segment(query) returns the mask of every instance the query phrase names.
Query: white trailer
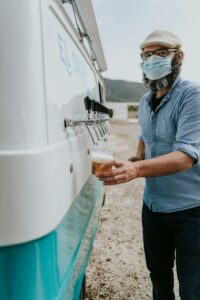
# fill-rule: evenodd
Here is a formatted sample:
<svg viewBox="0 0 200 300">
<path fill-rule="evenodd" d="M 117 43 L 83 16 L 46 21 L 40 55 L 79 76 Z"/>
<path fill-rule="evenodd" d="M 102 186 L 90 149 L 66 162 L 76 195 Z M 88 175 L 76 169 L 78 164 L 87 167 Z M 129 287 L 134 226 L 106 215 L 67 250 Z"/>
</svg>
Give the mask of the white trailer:
<svg viewBox="0 0 200 300">
<path fill-rule="evenodd" d="M 72 0 L 68 1 L 54 0 L 21 0 L 19 1 L 0 1 L 0 151 L 0 280 L 1 300 L 38 300 L 79 299 L 80 291 L 96 231 L 104 193 L 103 185 L 91 174 L 91 154 L 92 148 L 102 142 L 107 134 L 110 111 L 105 106 L 104 87 L 101 72 L 107 69 L 91 0 Z M 74 13 L 76 22 L 71 22 Z"/>
</svg>

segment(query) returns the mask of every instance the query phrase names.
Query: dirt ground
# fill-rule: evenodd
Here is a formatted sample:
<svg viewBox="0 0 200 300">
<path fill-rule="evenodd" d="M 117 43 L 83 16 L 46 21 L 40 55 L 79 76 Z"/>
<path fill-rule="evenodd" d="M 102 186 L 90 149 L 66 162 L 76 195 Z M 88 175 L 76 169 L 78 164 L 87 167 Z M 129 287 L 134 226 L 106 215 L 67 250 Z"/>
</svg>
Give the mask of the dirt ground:
<svg viewBox="0 0 200 300">
<path fill-rule="evenodd" d="M 141 212 L 144 183 L 144 179 L 139 178 L 128 183 L 114 186 L 106 186 L 106 201 L 102 210 L 99 227 L 86 275 L 87 284 L 86 288 L 87 292 L 86 300 L 99 300 L 103 299 L 110 300 L 126 300 L 130 299 L 139 300 L 143 300 L 152 299 L 151 294 L 151 285 L 145 262 L 142 241 Z M 108 143 L 108 149 L 115 151 L 115 157 L 122 160 L 127 160 L 127 158 L 135 154 L 135 149 L 139 132 L 139 127 L 137 123 L 132 123 L 124 121 L 113 121 L 111 127 L 111 132 Z"/>
</svg>

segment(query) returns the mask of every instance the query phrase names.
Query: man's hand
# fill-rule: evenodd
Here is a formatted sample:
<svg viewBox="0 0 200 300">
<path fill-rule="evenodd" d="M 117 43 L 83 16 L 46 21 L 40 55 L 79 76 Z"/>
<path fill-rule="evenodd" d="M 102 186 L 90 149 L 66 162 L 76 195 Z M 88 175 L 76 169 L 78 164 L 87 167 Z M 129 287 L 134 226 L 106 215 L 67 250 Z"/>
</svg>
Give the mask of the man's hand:
<svg viewBox="0 0 200 300">
<path fill-rule="evenodd" d="M 102 172 L 95 174 L 99 179 L 99 180 L 103 181 L 105 185 L 114 185 L 127 182 L 138 177 L 137 166 L 137 165 L 138 164 L 127 161 L 112 160 L 114 161 L 111 161 L 102 165 L 101 168 Z M 109 167 L 115 167 L 115 169 L 110 172 L 104 172 L 104 168 L 105 169 Z"/>
<path fill-rule="evenodd" d="M 145 160 L 141 160 L 133 162 L 127 161 L 126 162 L 122 161 L 114 160 L 102 165 L 102 172 L 95 175 L 104 182 L 105 185 L 111 185 L 128 182 L 133 179 L 141 177 L 154 177 L 163 176 L 185 171 L 193 166 L 195 160 L 184 153 L 180 151 L 175 151 L 170 153 L 162 155 L 158 157 Z M 104 168 L 113 167 L 117 168 L 109 172 L 103 172 Z"/>
</svg>

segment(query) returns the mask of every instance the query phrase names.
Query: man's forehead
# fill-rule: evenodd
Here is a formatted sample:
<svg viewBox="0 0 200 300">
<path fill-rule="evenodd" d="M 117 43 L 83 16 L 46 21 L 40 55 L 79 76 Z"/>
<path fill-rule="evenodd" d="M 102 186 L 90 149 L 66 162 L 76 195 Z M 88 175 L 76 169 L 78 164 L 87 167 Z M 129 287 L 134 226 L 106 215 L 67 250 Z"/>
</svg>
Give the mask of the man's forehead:
<svg viewBox="0 0 200 300">
<path fill-rule="evenodd" d="M 159 45 L 151 45 L 144 48 L 143 51 L 154 51 L 158 49 L 162 49 L 160 48 L 164 49 L 168 47 L 161 45 L 157 44 Z"/>
</svg>

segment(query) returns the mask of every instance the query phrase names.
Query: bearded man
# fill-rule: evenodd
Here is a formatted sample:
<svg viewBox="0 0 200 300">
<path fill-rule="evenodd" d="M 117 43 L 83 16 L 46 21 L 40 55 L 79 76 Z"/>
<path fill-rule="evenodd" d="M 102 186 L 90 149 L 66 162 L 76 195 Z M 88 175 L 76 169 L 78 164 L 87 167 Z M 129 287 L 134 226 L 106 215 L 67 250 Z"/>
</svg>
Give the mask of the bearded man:
<svg viewBox="0 0 200 300">
<path fill-rule="evenodd" d="M 148 35 L 141 45 L 141 53 L 144 82 L 151 90 L 141 98 L 139 110 L 139 121 L 141 128 L 141 134 L 139 138 L 136 156 L 132 157 L 127 161 L 112 161 L 102 166 L 102 172 L 96 175 L 107 185 L 123 183 L 141 177 L 145 177 L 146 181 L 142 214 L 144 248 L 147 266 L 149 270 L 153 288 L 153 300 L 174 300 L 173 282 L 173 268 L 175 258 L 179 285 L 179 292 L 182 300 L 200 300 L 200 294 L 200 85 L 183 79 L 179 75 L 184 56 L 180 39 L 171 32 L 163 30 L 156 30 Z M 103 167 L 115 166 L 112 172 L 103 172 Z"/>
</svg>

